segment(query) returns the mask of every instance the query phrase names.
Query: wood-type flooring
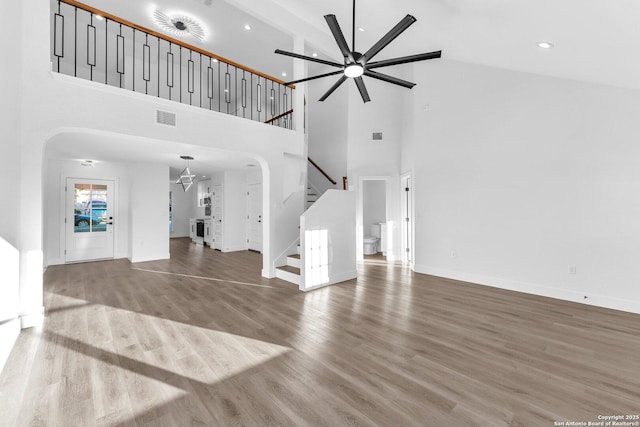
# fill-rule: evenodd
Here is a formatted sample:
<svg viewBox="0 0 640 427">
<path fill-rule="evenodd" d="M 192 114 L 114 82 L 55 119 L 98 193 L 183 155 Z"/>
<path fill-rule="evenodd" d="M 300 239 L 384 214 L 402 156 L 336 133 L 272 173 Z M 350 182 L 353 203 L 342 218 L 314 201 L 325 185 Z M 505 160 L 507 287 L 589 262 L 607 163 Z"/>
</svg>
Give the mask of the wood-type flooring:
<svg viewBox="0 0 640 427">
<path fill-rule="evenodd" d="M 223 253 L 189 243 L 189 239 L 172 239 L 170 260 L 131 264 L 127 259 L 48 267 L 44 277 L 46 317 L 43 328 L 23 330 L 0 377 L 0 426 L 313 426 L 553 426 L 557 422 L 597 422 L 601 416 L 640 414 L 640 315 L 587 306 L 414 273 L 400 264 L 388 264 L 375 257 L 358 266 L 358 279 L 306 293 L 281 280 L 261 278 L 261 255 L 253 252 Z"/>
</svg>

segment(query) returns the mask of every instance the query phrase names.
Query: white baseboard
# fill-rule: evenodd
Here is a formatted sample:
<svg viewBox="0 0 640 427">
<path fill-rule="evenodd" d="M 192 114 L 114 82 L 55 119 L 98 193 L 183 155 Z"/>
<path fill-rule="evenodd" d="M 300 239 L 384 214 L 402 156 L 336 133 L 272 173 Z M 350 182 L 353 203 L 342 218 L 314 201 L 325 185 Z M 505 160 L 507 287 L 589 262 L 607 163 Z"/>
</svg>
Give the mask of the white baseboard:
<svg viewBox="0 0 640 427">
<path fill-rule="evenodd" d="M 226 253 L 227 252 L 243 251 L 247 250 L 247 249 L 246 245 L 239 245 L 237 246 L 226 247 L 221 250 L 221 251 Z"/>
<path fill-rule="evenodd" d="M 415 272 L 467 282 L 475 284 L 509 290 L 589 305 L 640 314 L 640 301 L 627 300 L 601 295 L 581 292 L 548 286 L 480 275 L 416 264 L 413 268 Z"/>
<path fill-rule="evenodd" d="M 171 233 L 170 238 L 179 238 L 190 237 L 189 233 L 177 233 L 176 234 L 172 234 Z"/>
<path fill-rule="evenodd" d="M 305 292 L 332 285 L 357 278 L 357 270 L 353 270 L 334 275 L 330 278 L 329 282 L 313 286 L 307 288 L 303 288 L 301 283 L 300 290 Z"/>
<path fill-rule="evenodd" d="M 21 323 L 19 317 L 14 319 L 8 320 L 0 323 L 0 371 L 1 373 L 19 334 L 21 329 Z"/>
<path fill-rule="evenodd" d="M 145 262 L 150 261 L 154 261 L 161 260 L 170 259 L 170 255 L 168 252 L 167 254 L 159 255 L 150 255 L 142 257 L 131 258 L 129 259 L 131 263 Z"/>
</svg>

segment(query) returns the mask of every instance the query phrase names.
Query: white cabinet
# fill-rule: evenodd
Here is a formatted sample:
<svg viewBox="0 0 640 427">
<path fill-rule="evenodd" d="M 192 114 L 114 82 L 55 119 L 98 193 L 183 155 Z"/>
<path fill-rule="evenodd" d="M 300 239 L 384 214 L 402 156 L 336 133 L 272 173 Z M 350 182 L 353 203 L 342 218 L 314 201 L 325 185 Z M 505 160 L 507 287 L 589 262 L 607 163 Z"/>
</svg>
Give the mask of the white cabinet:
<svg viewBox="0 0 640 427">
<path fill-rule="evenodd" d="M 189 236 L 194 243 L 196 239 L 196 231 L 197 233 L 196 226 L 196 219 L 194 218 L 190 218 L 189 221 Z"/>
<path fill-rule="evenodd" d="M 205 219 L 204 222 L 204 243 L 208 245 L 213 248 L 213 221 L 210 219 Z"/>
</svg>

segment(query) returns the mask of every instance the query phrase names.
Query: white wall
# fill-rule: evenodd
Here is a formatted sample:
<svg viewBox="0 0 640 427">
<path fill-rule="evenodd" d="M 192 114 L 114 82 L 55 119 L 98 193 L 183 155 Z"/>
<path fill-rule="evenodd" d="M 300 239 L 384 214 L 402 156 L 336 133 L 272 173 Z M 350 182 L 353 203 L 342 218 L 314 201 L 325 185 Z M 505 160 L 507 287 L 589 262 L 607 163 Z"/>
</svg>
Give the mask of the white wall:
<svg viewBox="0 0 640 427">
<path fill-rule="evenodd" d="M 10 40 L 3 48 L 6 58 L 14 58 L 9 66 L 3 66 L 0 75 L 0 127 L 2 134 L 0 145 L 0 199 L 4 202 L 0 222 L 0 271 L 2 275 L 0 282 L 0 340 L 0 370 L 1 370 L 20 329 L 19 314 L 19 261 L 18 250 L 19 246 L 20 188 L 20 174 L 21 108 L 17 103 L 20 98 L 22 69 L 21 54 L 21 40 L 22 2 L 11 2 L 3 6 L 3 12 L 12 18 L 4 25 L 0 26 L 0 37 L 4 40 Z"/>
<path fill-rule="evenodd" d="M 192 211 L 195 207 L 194 191 L 194 187 L 190 188 L 189 191 L 185 192 L 181 184 L 177 184 L 174 182 L 170 182 L 170 190 L 172 194 L 173 203 L 172 208 L 173 229 L 170 235 L 171 238 L 180 237 L 188 237 L 190 232 L 189 227 L 189 218 L 191 218 Z"/>
<path fill-rule="evenodd" d="M 247 249 L 246 236 L 246 215 L 247 211 L 246 180 L 246 176 L 244 172 L 224 171 L 223 186 L 224 201 L 223 210 L 223 231 L 224 235 L 222 252 L 227 252 Z"/>
<path fill-rule="evenodd" d="M 104 162 L 95 163 L 95 167 L 84 167 L 77 161 L 54 159 L 48 159 L 45 183 L 44 202 L 44 258 L 46 265 L 64 264 L 65 258 L 64 252 L 65 248 L 65 201 L 64 188 L 67 177 L 95 179 L 113 179 L 115 184 L 114 217 L 114 258 L 125 258 L 130 257 L 129 246 L 129 234 L 130 226 L 129 209 L 131 178 L 129 172 L 129 165 Z"/>
<path fill-rule="evenodd" d="M 401 236 L 400 229 L 400 169 L 403 104 L 403 98 L 410 95 L 406 89 L 367 78 L 367 85 L 372 101 L 364 105 L 355 85 L 350 85 L 348 126 L 349 130 L 348 153 L 348 176 L 350 189 L 354 190 L 362 197 L 362 188 L 358 188 L 363 177 L 384 177 L 387 181 L 386 201 L 387 205 L 388 237 L 389 235 L 387 257 L 390 261 L 400 259 Z M 359 260 L 363 259 L 362 242 L 363 234 L 368 234 L 362 221 L 362 207 L 358 202 L 357 209 L 357 255 Z M 383 141 L 372 141 L 372 132 L 383 132 Z"/>
<path fill-rule="evenodd" d="M 365 180 L 363 183 L 363 218 L 364 236 L 371 236 L 370 225 L 386 222 L 386 181 L 382 180 Z"/>
<path fill-rule="evenodd" d="M 164 165 L 136 164 L 131 164 L 130 171 L 131 176 L 130 203 L 130 262 L 138 262 L 169 258 L 169 214 L 168 210 L 169 192 L 169 167 Z"/>
<path fill-rule="evenodd" d="M 608 307 L 640 312 L 640 288 L 637 283 L 640 272 L 640 170 L 638 166 L 640 125 L 640 92 L 446 61 L 415 65 L 419 83 L 414 92 L 415 137 L 414 141 L 416 220 L 416 271 Z M 568 274 L 569 266 L 576 266 L 576 274 Z M 430 104 L 428 112 L 419 107 Z"/>
<path fill-rule="evenodd" d="M 304 267 L 301 271 L 301 277 L 300 290 L 306 291 L 320 287 L 352 279 L 357 276 L 356 261 L 356 201 L 355 192 L 338 190 L 327 190 L 300 218 L 300 235 L 301 263 Z"/>
<path fill-rule="evenodd" d="M 312 159 L 336 181 L 337 185 L 332 184 L 309 163 L 309 181 L 322 192 L 329 188 L 342 189 L 342 177 L 347 175 L 348 121 L 349 117 L 348 106 L 348 85 L 344 84 L 322 103 L 317 100 L 324 94 L 339 77 L 337 76 L 306 83 L 308 92 L 308 138 L 309 142 L 308 155 Z M 322 71 L 311 71 L 319 75 Z"/>
</svg>

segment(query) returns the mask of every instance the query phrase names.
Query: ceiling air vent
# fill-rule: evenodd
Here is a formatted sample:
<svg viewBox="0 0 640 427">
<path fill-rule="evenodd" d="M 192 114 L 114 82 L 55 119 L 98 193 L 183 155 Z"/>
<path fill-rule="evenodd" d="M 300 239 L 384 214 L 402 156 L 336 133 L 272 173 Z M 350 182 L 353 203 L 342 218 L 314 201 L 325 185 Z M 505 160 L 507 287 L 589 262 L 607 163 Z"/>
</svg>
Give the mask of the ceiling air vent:
<svg viewBox="0 0 640 427">
<path fill-rule="evenodd" d="M 383 139 L 383 133 L 381 132 L 373 132 L 372 135 L 372 140 L 375 141 L 382 141 Z"/>
<path fill-rule="evenodd" d="M 177 126 L 177 115 L 174 113 L 160 110 L 156 110 L 156 124 L 158 124 L 175 127 Z"/>
</svg>

